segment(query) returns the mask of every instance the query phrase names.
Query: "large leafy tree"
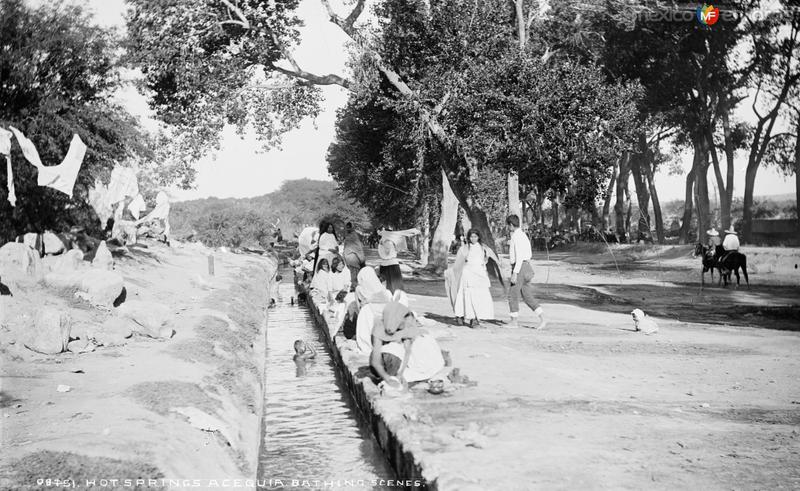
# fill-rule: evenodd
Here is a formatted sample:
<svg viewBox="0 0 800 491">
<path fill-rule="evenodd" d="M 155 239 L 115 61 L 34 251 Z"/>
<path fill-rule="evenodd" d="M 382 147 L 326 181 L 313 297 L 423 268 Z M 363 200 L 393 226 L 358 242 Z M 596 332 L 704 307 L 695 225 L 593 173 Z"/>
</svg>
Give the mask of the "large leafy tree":
<svg viewBox="0 0 800 491">
<path fill-rule="evenodd" d="M 347 17 L 339 15 L 323 0 L 331 21 L 353 40 L 357 54 L 353 76 L 346 79 L 337 75 L 316 75 L 303 70 L 291 57 L 291 48 L 297 40 L 294 2 L 212 0 L 208 2 L 129 0 L 134 7 L 129 23 L 135 62 L 145 73 L 149 87 L 155 91 L 154 105 L 169 122 L 185 128 L 187 136 L 203 130 L 203 137 L 193 139 L 197 143 L 213 142 L 220 123 L 254 124 L 267 142 L 302 117 L 315 111 L 317 92 L 311 85 L 338 84 L 368 101 L 373 95 L 402 119 L 413 132 L 415 156 L 425 149 L 435 156 L 461 205 L 467 210 L 471 222 L 491 241 L 492 235 L 479 183 L 488 170 L 506 169 L 508 163 L 485 159 L 496 156 L 473 152 L 478 146 L 470 144 L 469 135 L 459 135 L 457 126 L 447 123 L 447 115 L 465 97 L 487 88 L 475 85 L 462 75 L 470 69 L 489 71 L 495 60 L 524 60 L 529 57 L 547 58 L 547 46 L 540 42 L 519 43 L 522 36 L 538 40 L 543 36 L 527 35 L 546 26 L 534 21 L 535 2 L 474 1 L 456 0 L 429 4 L 419 1 L 381 2 L 376 10 L 379 25 L 374 37 L 356 23 L 364 8 L 365 0 L 357 0 Z M 601 115 L 590 132 L 574 134 L 575 139 L 590 138 L 591 144 L 614 137 Z M 581 108 L 567 105 L 570 119 L 581 118 Z M 505 133 L 495 146 L 511 147 L 513 139 Z M 620 87 L 608 85 L 605 92 L 620 91 Z M 387 84 L 391 92 L 385 95 L 379 88 Z M 276 114 L 284 125 L 274 125 Z M 498 91 L 516 90 L 502 85 Z M 239 97 L 248 92 L 254 97 Z"/>
<path fill-rule="evenodd" d="M 0 239 L 6 240 L 22 232 L 52 230 L 59 231 L 77 224 L 90 229 L 101 226 L 87 200 L 89 187 L 94 185 L 95 178 L 107 176 L 116 161 L 148 155 L 147 140 L 132 117 L 110 99 L 119 82 L 115 52 L 117 41 L 112 32 L 93 25 L 89 15 L 79 6 L 57 2 L 31 9 L 23 0 L 0 0 L 0 127 L 15 126 L 34 142 L 44 165 L 58 165 L 66 154 L 73 134 L 77 133 L 88 147 L 72 197 L 50 188 L 37 186 L 37 170 L 26 162 L 16 142 L 12 147 L 12 159 L 17 198 L 16 208 L 7 202 L 6 165 L 0 167 Z"/>
</svg>

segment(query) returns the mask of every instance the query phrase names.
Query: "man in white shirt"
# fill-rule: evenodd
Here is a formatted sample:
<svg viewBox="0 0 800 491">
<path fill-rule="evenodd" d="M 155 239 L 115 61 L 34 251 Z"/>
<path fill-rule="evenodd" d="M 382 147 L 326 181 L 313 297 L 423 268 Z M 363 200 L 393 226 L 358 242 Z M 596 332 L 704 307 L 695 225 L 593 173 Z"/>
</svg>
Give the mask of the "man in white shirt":
<svg viewBox="0 0 800 491">
<path fill-rule="evenodd" d="M 732 225 L 728 230 L 725 230 L 726 235 L 722 243 L 722 247 L 725 251 L 723 256 L 719 259 L 722 261 L 733 251 L 738 251 L 740 247 L 740 243 L 737 234 Z"/>
<path fill-rule="evenodd" d="M 529 239 L 520 228 L 520 222 L 518 215 L 509 215 L 505 222 L 511 230 L 509 258 L 512 266 L 512 272 L 510 280 L 509 299 L 510 314 L 511 320 L 507 326 L 511 328 L 519 328 L 518 321 L 520 295 L 524 301 L 540 318 L 540 322 L 536 329 L 543 329 L 547 324 L 543 315 L 543 309 L 534 297 L 532 281 L 534 274 L 530 261 L 532 257 L 531 245 Z"/>
</svg>

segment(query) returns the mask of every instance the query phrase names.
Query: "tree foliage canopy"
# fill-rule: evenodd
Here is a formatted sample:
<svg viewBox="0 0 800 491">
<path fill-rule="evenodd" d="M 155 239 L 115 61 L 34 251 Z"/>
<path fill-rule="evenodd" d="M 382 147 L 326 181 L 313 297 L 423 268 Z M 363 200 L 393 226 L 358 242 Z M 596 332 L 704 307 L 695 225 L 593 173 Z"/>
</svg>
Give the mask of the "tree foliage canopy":
<svg viewBox="0 0 800 491">
<path fill-rule="evenodd" d="M 149 156 L 147 140 L 135 119 L 112 101 L 112 93 L 119 85 L 115 49 L 118 44 L 113 32 L 93 25 L 89 15 L 79 6 L 58 2 L 35 8 L 28 7 L 23 0 L 0 0 L 0 127 L 17 127 L 35 144 L 44 165 L 57 165 L 66 155 L 73 134 L 77 133 L 88 148 L 71 198 L 51 188 L 37 186 L 37 169 L 27 163 L 15 141 L 12 147 L 12 161 L 17 198 L 16 208 L 9 205 L 5 184 L 0 189 L 0 237 L 6 240 L 26 231 L 62 230 L 76 223 L 91 228 L 101 225 L 86 200 L 96 177 L 108 176 L 115 162 L 123 161 L 135 155 Z M 6 164 L 0 166 L 0 181 L 6 183 Z"/>
</svg>

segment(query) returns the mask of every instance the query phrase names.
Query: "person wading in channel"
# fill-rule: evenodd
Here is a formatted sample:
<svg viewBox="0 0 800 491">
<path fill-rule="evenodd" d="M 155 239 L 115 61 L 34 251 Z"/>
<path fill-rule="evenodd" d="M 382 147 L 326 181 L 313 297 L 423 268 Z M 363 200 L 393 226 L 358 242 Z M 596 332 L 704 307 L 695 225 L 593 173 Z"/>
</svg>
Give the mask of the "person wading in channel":
<svg viewBox="0 0 800 491">
<path fill-rule="evenodd" d="M 511 231 L 509 245 L 510 243 L 509 259 L 512 266 L 509 293 L 510 321 L 506 327 L 513 328 L 519 327 L 518 320 L 520 295 L 524 301 L 540 318 L 540 322 L 536 329 L 542 329 L 547 325 L 541 305 L 535 300 L 532 282 L 534 275 L 531 263 L 532 253 L 530 241 L 520 227 L 519 216 L 510 214 L 506 219 L 506 223 Z"/>
</svg>

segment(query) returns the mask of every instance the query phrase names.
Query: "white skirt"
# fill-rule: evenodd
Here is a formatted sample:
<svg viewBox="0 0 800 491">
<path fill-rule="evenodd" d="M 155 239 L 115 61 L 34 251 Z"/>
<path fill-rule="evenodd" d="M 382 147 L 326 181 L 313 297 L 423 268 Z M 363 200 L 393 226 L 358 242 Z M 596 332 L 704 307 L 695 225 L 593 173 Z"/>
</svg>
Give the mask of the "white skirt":
<svg viewBox="0 0 800 491">
<path fill-rule="evenodd" d="M 456 317 L 463 317 L 465 320 L 470 319 L 486 320 L 495 318 L 493 302 L 490 291 L 491 284 L 486 271 L 482 268 L 470 267 L 468 264 L 463 270 L 461 280 L 456 297 L 455 302 L 454 309 Z"/>
</svg>

